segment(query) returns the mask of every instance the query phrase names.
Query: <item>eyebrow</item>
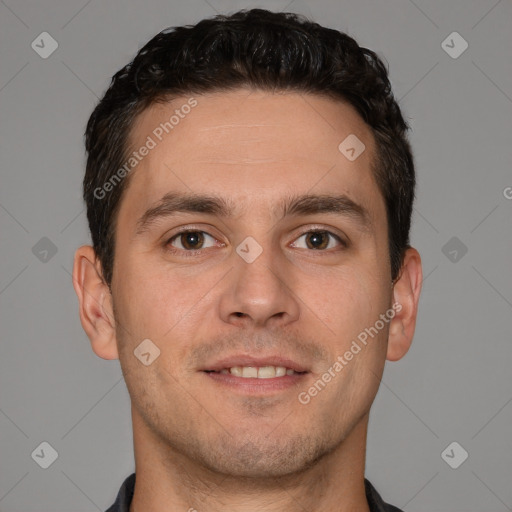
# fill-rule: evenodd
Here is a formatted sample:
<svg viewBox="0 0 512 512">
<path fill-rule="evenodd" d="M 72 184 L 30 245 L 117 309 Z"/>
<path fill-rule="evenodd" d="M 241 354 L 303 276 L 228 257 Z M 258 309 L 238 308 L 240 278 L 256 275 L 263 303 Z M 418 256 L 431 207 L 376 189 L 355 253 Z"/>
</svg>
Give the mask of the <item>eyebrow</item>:
<svg viewBox="0 0 512 512">
<path fill-rule="evenodd" d="M 215 195 L 170 192 L 165 194 L 156 204 L 148 208 L 138 220 L 136 226 L 136 234 L 140 235 L 149 229 L 159 219 L 168 217 L 180 213 L 200 213 L 217 216 L 223 218 L 229 218 L 240 213 L 240 207 L 230 199 Z M 291 195 L 283 199 L 271 211 L 277 217 L 283 218 L 290 216 L 311 215 L 324 213 L 329 214 L 337 214 L 351 219 L 357 222 L 363 231 L 371 231 L 373 225 L 369 211 L 346 195 L 314 194 L 305 194 L 301 195 Z"/>
</svg>

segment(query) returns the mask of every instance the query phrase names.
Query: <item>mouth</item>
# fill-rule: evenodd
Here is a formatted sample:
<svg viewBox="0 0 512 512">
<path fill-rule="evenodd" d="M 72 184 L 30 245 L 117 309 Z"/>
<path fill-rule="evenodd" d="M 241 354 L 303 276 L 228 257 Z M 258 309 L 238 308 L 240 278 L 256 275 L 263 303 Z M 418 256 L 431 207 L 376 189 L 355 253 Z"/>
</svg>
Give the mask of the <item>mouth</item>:
<svg viewBox="0 0 512 512">
<path fill-rule="evenodd" d="M 299 385 L 310 372 L 305 366 L 289 359 L 284 359 L 280 357 L 256 358 L 249 356 L 238 356 L 218 361 L 201 370 L 210 380 L 220 385 L 245 394 L 255 394 L 259 395 L 283 390 Z"/>
<path fill-rule="evenodd" d="M 224 368 L 218 371 L 214 370 L 205 370 L 206 373 L 213 373 L 227 375 L 231 375 L 242 378 L 265 379 L 280 378 L 280 377 L 303 374 L 308 372 L 295 371 L 294 369 L 283 366 L 263 366 L 259 367 L 253 366 L 234 366 L 230 368 Z"/>
</svg>

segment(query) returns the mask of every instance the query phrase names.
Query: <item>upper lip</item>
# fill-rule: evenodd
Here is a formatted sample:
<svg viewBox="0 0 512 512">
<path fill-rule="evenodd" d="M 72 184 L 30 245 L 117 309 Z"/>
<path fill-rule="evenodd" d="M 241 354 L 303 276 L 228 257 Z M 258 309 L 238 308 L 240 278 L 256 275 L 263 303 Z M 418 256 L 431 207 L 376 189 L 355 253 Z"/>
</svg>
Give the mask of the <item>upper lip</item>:
<svg viewBox="0 0 512 512">
<path fill-rule="evenodd" d="M 254 357 L 249 355 L 242 355 L 233 355 L 216 361 L 202 368 L 202 371 L 220 371 L 223 369 L 227 369 L 238 366 L 241 367 L 263 367 L 267 366 L 284 367 L 299 372 L 305 372 L 309 371 L 306 366 L 291 359 L 285 358 L 278 356 Z"/>
</svg>

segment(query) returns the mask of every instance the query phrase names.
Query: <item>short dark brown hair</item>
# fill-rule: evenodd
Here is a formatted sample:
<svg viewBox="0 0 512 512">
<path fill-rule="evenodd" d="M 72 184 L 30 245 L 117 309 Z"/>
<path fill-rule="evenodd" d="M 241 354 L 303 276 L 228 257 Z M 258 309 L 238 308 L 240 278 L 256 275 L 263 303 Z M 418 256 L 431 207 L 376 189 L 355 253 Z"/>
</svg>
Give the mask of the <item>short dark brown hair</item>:
<svg viewBox="0 0 512 512">
<path fill-rule="evenodd" d="M 372 167 L 373 175 L 386 204 L 391 279 L 396 280 L 402 264 L 404 251 L 409 247 L 409 235 L 415 190 L 415 173 L 412 153 L 406 134 L 408 126 L 393 95 L 386 68 L 381 60 L 373 51 L 359 46 L 354 39 L 339 31 L 323 27 L 297 14 L 252 9 L 237 12 L 229 16 L 219 15 L 193 25 L 169 28 L 156 35 L 141 49 L 133 60 L 114 75 L 107 91 L 90 116 L 85 133 L 87 160 L 83 191 L 94 250 L 101 263 L 104 280 L 110 287 L 113 273 L 117 213 L 128 179 L 124 178 L 106 194 L 102 187 L 115 176 L 126 161 L 130 150 L 128 142 L 130 131 L 137 116 L 153 103 L 167 100 L 173 96 L 231 90 L 247 87 L 268 91 L 292 91 L 319 95 L 347 102 L 353 106 L 375 135 L 377 152 Z"/>
</svg>

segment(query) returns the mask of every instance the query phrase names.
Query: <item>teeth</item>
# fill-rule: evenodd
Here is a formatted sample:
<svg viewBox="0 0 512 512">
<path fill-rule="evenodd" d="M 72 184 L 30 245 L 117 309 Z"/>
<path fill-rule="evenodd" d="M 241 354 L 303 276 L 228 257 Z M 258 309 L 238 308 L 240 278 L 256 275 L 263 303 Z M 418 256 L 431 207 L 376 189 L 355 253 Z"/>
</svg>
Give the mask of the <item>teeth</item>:
<svg viewBox="0 0 512 512">
<path fill-rule="evenodd" d="M 239 377 L 242 377 L 242 367 L 232 367 L 230 370 L 228 369 L 232 375 Z"/>
<path fill-rule="evenodd" d="M 257 378 L 262 379 L 280 377 L 287 375 L 292 375 L 296 373 L 294 370 L 283 367 L 268 366 L 262 367 L 244 367 L 236 366 L 229 369 L 224 369 L 219 373 L 230 373 L 235 376 L 246 378 Z"/>
<path fill-rule="evenodd" d="M 282 367 L 276 367 L 275 372 L 275 376 L 278 377 L 284 376 L 286 373 L 286 368 Z"/>
<path fill-rule="evenodd" d="M 258 376 L 258 368 L 254 367 L 243 367 L 242 370 L 242 377 L 247 378 L 257 378 Z"/>
<path fill-rule="evenodd" d="M 272 366 L 267 366 L 265 367 L 260 367 L 257 372 L 258 379 L 259 378 L 274 378 L 276 375 L 276 368 Z"/>
</svg>

